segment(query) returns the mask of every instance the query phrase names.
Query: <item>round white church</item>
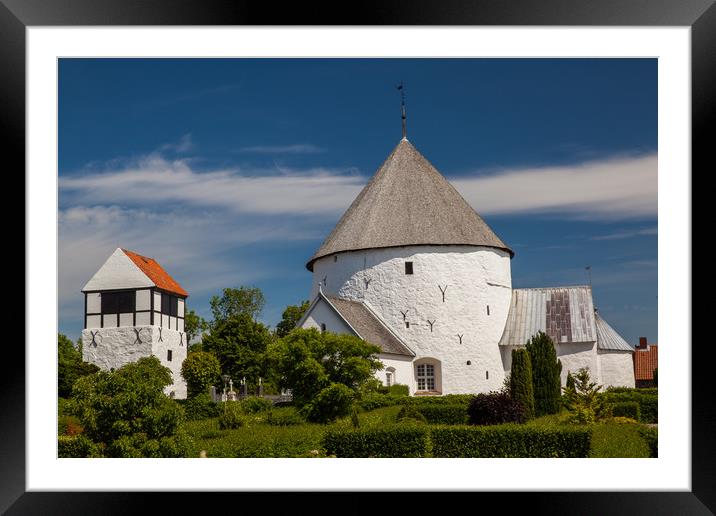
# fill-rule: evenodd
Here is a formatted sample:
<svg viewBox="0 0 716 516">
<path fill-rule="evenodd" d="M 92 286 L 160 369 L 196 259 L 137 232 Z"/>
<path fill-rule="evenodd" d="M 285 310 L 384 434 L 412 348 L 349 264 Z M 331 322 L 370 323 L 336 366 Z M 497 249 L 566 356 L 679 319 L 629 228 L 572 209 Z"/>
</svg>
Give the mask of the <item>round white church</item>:
<svg viewBox="0 0 716 516">
<path fill-rule="evenodd" d="M 551 336 L 562 364 L 563 384 L 568 372 L 588 366 L 594 379 L 604 386 L 634 386 L 633 349 L 595 312 L 590 286 L 524 289 L 511 288 L 511 260 L 515 254 L 495 233 L 427 159 L 404 137 L 350 206 L 328 237 L 305 265 L 313 274 L 310 307 L 297 326 L 355 335 L 380 347 L 384 368 L 375 374 L 385 384 L 406 384 L 413 395 L 475 393 L 499 390 L 510 367 L 512 349 L 526 344 L 527 340 L 540 330 Z"/>
</svg>

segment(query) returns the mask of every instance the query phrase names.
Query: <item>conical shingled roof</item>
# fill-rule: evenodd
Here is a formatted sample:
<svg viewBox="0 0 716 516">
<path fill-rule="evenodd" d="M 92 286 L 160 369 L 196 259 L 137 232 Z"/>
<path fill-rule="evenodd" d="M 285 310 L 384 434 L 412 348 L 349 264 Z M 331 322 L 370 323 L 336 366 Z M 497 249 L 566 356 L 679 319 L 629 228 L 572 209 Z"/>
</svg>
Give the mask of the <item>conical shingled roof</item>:
<svg viewBox="0 0 716 516">
<path fill-rule="evenodd" d="M 402 139 L 344 214 L 334 229 L 306 265 L 311 270 L 316 259 L 339 252 L 365 249 L 414 245 L 465 245 L 484 246 L 502 249 L 514 254 L 500 239 L 455 189 L 407 139 Z"/>
</svg>

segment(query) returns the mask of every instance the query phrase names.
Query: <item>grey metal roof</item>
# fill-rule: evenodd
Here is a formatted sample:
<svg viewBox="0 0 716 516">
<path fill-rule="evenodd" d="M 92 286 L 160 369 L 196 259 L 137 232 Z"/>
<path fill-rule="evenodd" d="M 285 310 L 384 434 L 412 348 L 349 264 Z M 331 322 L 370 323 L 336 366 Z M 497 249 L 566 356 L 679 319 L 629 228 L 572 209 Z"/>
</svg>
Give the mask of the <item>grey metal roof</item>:
<svg viewBox="0 0 716 516">
<path fill-rule="evenodd" d="M 313 271 L 313 262 L 319 258 L 343 251 L 412 245 L 466 245 L 485 246 L 503 249 L 514 255 L 513 251 L 503 243 L 484 221 L 454 188 L 408 140 L 402 139 L 341 218 L 336 226 L 305 266 Z"/>
<path fill-rule="evenodd" d="M 371 309 L 363 303 L 358 301 L 353 301 L 331 296 L 323 295 L 352 328 L 357 332 L 359 337 L 368 342 L 376 345 L 380 347 L 383 353 L 412 356 L 416 355 L 392 332 L 386 326 Z"/>
<path fill-rule="evenodd" d="M 629 351 L 633 352 L 634 348 L 627 343 L 597 312 L 595 314 L 596 328 L 598 345 L 598 349 L 620 351 Z"/>
<path fill-rule="evenodd" d="M 591 289 L 589 286 L 571 286 L 566 287 L 513 289 L 509 315 L 500 343 L 504 346 L 518 346 L 525 345 L 529 339 L 539 331 L 547 333 L 555 343 L 574 342 L 595 342 L 597 335 Z"/>
</svg>

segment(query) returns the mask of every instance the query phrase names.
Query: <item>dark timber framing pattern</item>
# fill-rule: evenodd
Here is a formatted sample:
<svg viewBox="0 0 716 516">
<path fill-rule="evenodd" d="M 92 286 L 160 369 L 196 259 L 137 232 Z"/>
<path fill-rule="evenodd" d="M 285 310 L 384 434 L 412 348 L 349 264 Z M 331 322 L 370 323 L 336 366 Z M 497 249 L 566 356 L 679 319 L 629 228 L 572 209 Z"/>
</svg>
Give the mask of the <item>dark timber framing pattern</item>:
<svg viewBox="0 0 716 516">
<path fill-rule="evenodd" d="M 101 308 L 99 312 L 87 313 L 87 294 L 93 294 L 129 292 L 134 292 L 135 296 L 134 309 L 131 311 L 133 319 L 133 326 L 136 326 L 137 316 L 138 313 L 149 313 L 150 317 L 149 325 L 165 327 L 162 324 L 163 319 L 162 315 L 168 315 L 168 329 L 173 329 L 178 331 L 178 320 L 185 321 L 186 307 L 186 296 L 182 296 L 156 287 L 146 287 L 148 288 L 125 289 L 99 290 L 84 291 L 84 329 L 87 329 L 87 320 L 88 316 L 100 316 L 100 328 L 105 328 L 104 321 L 104 314 Z M 170 299 L 175 298 L 178 306 L 178 299 L 183 300 L 184 308 L 180 317 L 177 310 L 177 315 L 164 314 L 162 310 L 156 310 L 154 300 L 155 292 L 165 296 L 171 296 Z M 136 310 L 136 295 L 138 291 L 149 291 L 150 299 L 150 308 L 145 310 Z M 175 328 L 171 327 L 172 316 L 177 318 L 177 324 Z M 117 326 L 106 326 L 110 328 L 118 327 L 120 322 L 119 317 L 121 313 L 117 312 Z M 159 319 L 155 325 L 155 312 Z"/>
</svg>

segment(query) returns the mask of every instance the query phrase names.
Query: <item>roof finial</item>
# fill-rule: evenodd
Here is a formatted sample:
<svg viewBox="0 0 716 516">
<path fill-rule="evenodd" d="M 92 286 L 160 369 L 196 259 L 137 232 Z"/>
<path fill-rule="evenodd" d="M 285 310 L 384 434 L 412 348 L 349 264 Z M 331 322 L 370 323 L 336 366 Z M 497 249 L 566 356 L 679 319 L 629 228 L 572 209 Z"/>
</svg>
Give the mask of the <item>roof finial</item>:
<svg viewBox="0 0 716 516">
<path fill-rule="evenodd" d="M 401 93 L 401 103 L 402 125 L 402 139 L 407 140 L 406 116 L 405 101 L 403 82 L 401 81 L 397 88 Z"/>
</svg>

